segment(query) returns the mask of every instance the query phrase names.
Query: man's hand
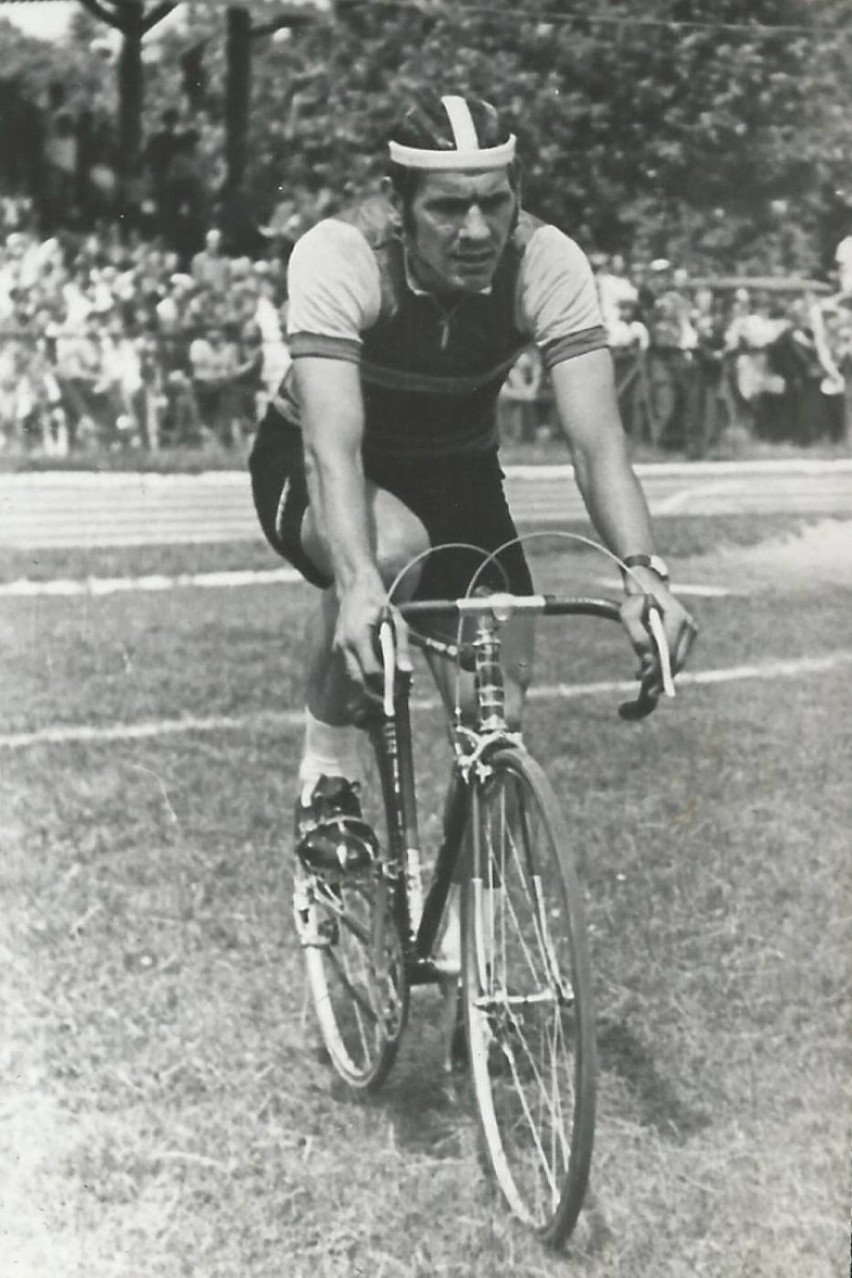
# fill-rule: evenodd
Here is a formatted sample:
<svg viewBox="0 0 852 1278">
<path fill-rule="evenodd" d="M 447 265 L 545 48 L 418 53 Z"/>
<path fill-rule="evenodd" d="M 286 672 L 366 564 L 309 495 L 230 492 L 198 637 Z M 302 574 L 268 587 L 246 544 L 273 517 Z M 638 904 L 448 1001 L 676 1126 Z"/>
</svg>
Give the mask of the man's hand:
<svg viewBox="0 0 852 1278">
<path fill-rule="evenodd" d="M 380 699 L 382 668 L 376 649 L 376 636 L 380 621 L 388 616 L 395 629 L 397 668 L 400 672 L 410 672 L 412 668 L 408 642 L 407 626 L 397 611 L 388 605 L 386 592 L 377 573 L 374 577 L 360 578 L 340 593 L 340 605 L 334 640 L 334 649 L 342 655 L 348 676 L 356 686 L 359 702 L 365 696 L 369 702 Z"/>
<path fill-rule="evenodd" d="M 627 582 L 627 597 L 622 606 L 622 620 L 635 651 L 640 659 L 639 678 L 644 679 L 653 673 L 654 681 L 649 688 L 650 693 L 659 693 L 662 689 L 662 678 L 654 641 L 647 624 L 647 598 L 651 598 L 658 604 L 671 657 L 671 667 L 673 676 L 683 668 L 698 632 L 698 628 L 693 618 L 656 573 L 644 568 L 634 568 Z"/>
</svg>

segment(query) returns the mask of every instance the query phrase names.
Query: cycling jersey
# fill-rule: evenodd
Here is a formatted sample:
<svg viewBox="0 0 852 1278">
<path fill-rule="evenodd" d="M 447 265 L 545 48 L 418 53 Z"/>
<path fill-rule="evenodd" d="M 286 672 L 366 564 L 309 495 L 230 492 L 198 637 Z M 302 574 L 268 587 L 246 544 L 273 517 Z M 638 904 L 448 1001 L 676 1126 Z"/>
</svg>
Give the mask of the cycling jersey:
<svg viewBox="0 0 852 1278">
<path fill-rule="evenodd" d="M 388 199 L 375 197 L 313 227 L 295 246 L 288 271 L 288 342 L 293 359 L 314 356 L 355 362 L 359 367 L 365 407 L 364 454 L 380 456 L 444 455 L 494 450 L 497 444 L 495 407 L 500 388 L 521 351 L 535 342 L 547 367 L 607 345 L 591 268 L 581 248 L 559 230 L 522 211 L 490 286 L 485 292 L 446 300 L 417 287 L 408 268 L 403 238 Z M 298 426 L 299 410 L 290 369 L 273 403 L 282 417 Z"/>
</svg>

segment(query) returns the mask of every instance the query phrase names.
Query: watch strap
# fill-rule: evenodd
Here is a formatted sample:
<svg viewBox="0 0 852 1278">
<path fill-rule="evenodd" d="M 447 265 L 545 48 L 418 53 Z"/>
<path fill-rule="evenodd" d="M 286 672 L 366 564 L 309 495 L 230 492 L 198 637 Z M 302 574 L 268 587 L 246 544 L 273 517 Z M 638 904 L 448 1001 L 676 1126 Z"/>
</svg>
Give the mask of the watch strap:
<svg viewBox="0 0 852 1278">
<path fill-rule="evenodd" d="M 625 556 L 622 561 L 625 568 L 645 568 L 651 570 L 665 582 L 669 582 L 670 576 L 668 568 L 664 560 L 659 555 L 642 553 Z"/>
</svg>

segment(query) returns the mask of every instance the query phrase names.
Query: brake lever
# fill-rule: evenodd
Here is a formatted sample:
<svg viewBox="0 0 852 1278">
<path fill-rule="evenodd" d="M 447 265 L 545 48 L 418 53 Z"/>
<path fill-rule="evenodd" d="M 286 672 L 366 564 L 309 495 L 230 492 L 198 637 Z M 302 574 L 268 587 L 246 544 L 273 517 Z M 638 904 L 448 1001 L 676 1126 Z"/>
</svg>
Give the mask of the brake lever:
<svg viewBox="0 0 852 1278">
<path fill-rule="evenodd" d="M 378 640 L 382 661 L 383 672 L 382 677 L 382 710 L 386 718 L 392 718 L 395 711 L 396 649 L 395 633 L 393 623 L 386 615 L 379 623 Z"/>
<path fill-rule="evenodd" d="M 646 618 L 656 649 L 657 660 L 652 668 L 641 681 L 639 692 L 634 700 L 622 703 L 617 710 L 619 715 L 624 721 L 635 722 L 647 717 L 656 707 L 661 696 L 673 697 L 676 695 L 671 665 L 671 658 L 659 608 L 654 601 L 647 604 Z"/>
</svg>

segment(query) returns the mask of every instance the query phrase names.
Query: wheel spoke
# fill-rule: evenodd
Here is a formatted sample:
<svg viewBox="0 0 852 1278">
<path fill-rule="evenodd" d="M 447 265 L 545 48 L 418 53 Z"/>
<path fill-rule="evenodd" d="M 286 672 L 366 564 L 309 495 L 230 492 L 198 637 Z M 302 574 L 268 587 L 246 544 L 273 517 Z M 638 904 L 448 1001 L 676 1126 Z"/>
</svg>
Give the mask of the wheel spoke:
<svg viewBox="0 0 852 1278">
<path fill-rule="evenodd" d="M 565 826 L 545 776 L 521 749 L 500 752 L 475 806 L 479 821 L 480 875 L 469 895 L 465 975 L 474 1087 L 491 1165 L 512 1209 L 523 1219 L 535 1223 L 546 1241 L 561 1244 L 576 1223 L 588 1177 L 594 1107 L 594 1018 L 590 999 L 581 892 L 569 860 Z"/>
<path fill-rule="evenodd" d="M 338 979 L 356 1006 L 362 1010 L 373 1022 L 378 1022 L 379 1018 L 370 1002 L 352 980 L 348 970 L 348 962 L 329 950 L 329 960 L 335 968 Z"/>
<path fill-rule="evenodd" d="M 392 914 L 392 897 L 385 884 L 378 878 L 368 878 L 353 884 L 343 881 L 333 887 L 322 881 L 314 885 L 313 907 L 319 917 L 319 929 L 325 924 L 335 930 L 327 943 L 305 949 L 307 971 L 320 1029 L 333 1066 L 345 1081 L 356 1088 L 378 1087 L 391 1065 L 407 1014 L 407 987 L 401 939 Z"/>
</svg>

